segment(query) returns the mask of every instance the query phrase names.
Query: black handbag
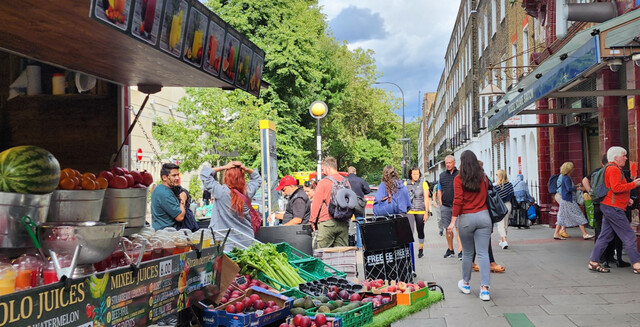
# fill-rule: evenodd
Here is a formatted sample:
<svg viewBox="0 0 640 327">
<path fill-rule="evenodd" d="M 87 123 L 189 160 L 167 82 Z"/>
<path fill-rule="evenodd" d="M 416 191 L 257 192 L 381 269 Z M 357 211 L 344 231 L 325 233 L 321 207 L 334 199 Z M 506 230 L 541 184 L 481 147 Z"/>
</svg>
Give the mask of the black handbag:
<svg viewBox="0 0 640 327">
<path fill-rule="evenodd" d="M 488 181 L 485 177 L 485 181 L 487 184 L 487 193 L 486 202 L 489 214 L 493 223 L 501 222 L 507 214 L 508 210 L 506 206 L 498 194 L 494 189 L 489 189 L 488 185 Z"/>
</svg>

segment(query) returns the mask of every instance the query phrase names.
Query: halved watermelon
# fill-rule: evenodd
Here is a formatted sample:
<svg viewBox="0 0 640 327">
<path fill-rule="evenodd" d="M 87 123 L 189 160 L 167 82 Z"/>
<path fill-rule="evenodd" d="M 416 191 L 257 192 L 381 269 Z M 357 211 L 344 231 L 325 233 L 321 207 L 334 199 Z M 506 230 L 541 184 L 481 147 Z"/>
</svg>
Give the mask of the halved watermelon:
<svg viewBox="0 0 640 327">
<path fill-rule="evenodd" d="M 53 192 L 56 188 L 59 182 L 60 176 L 60 165 L 56 158 L 48 151 L 39 147 L 38 146 L 19 146 L 8 149 L 0 153 L 0 192 L 6 192 L 36 194 L 43 194 Z"/>
</svg>

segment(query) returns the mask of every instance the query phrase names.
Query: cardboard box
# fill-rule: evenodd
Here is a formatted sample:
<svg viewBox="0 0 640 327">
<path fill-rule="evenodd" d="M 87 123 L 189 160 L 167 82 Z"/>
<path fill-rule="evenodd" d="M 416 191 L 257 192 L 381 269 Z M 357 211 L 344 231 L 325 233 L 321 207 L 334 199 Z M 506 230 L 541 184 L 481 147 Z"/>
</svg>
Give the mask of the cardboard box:
<svg viewBox="0 0 640 327">
<path fill-rule="evenodd" d="M 214 273 L 213 280 L 215 284 L 214 292 L 217 292 L 212 299 L 215 303 L 220 303 L 220 299 L 224 296 L 224 293 L 229 286 L 234 280 L 236 275 L 240 270 L 239 266 L 225 254 L 224 255 L 214 258 Z"/>
<path fill-rule="evenodd" d="M 397 294 L 397 304 L 400 305 L 411 305 L 415 303 L 415 302 L 427 297 L 428 295 L 428 288 L 426 287 L 416 291 L 406 294 L 408 293 L 401 293 Z"/>
<path fill-rule="evenodd" d="M 373 314 L 374 316 L 397 305 L 397 295 L 396 293 L 392 293 L 382 292 L 383 293 L 375 292 L 361 292 L 362 299 L 374 297 L 378 295 L 389 297 L 390 297 L 390 302 L 383 304 L 378 307 L 373 307 Z"/>
<path fill-rule="evenodd" d="M 253 312 L 234 314 L 226 312 L 225 308 L 229 305 L 242 301 L 243 297 L 234 300 L 213 309 L 206 309 L 203 315 L 203 320 L 205 323 L 205 327 L 227 326 L 232 327 L 257 327 L 262 326 L 276 322 L 285 318 L 289 315 L 293 300 L 285 296 L 274 293 L 262 288 L 254 286 L 245 292 L 245 298 L 255 293 L 265 302 L 272 300 L 282 309 L 268 314 L 263 314 L 259 311 Z"/>
</svg>

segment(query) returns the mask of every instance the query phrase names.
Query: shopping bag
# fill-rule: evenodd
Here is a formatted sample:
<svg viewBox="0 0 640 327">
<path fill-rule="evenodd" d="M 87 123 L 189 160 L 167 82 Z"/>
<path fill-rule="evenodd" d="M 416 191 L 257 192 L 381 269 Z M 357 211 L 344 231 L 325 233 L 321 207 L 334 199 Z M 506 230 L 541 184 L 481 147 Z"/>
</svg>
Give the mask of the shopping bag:
<svg viewBox="0 0 640 327">
<path fill-rule="evenodd" d="M 595 228 L 594 208 L 593 201 L 591 200 L 585 200 L 584 203 L 586 214 L 588 221 L 589 225 L 593 228 Z"/>
</svg>

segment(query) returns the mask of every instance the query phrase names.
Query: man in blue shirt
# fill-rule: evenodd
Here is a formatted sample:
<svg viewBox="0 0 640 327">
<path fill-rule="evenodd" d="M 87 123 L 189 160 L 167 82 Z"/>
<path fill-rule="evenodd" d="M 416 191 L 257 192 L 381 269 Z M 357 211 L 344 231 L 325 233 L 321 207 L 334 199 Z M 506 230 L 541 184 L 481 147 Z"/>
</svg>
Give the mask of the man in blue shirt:
<svg viewBox="0 0 640 327">
<path fill-rule="evenodd" d="M 172 190 L 172 188 L 179 185 L 179 166 L 171 163 L 164 163 L 160 172 L 162 183 L 155 188 L 152 194 L 151 204 L 152 222 L 152 227 L 156 230 L 177 226 L 177 222 L 181 222 L 184 218 L 185 214 L 185 206 L 187 198 L 186 194 L 181 192 L 178 198 Z"/>
</svg>

